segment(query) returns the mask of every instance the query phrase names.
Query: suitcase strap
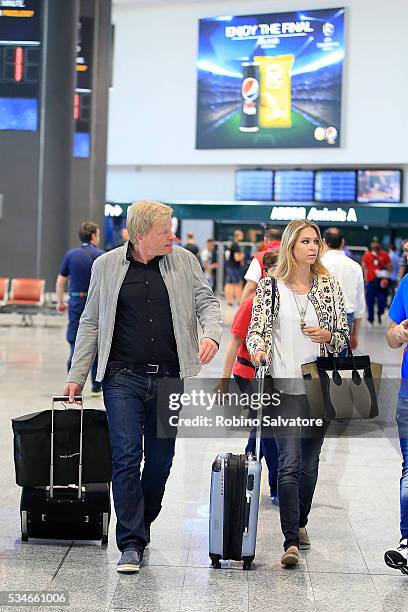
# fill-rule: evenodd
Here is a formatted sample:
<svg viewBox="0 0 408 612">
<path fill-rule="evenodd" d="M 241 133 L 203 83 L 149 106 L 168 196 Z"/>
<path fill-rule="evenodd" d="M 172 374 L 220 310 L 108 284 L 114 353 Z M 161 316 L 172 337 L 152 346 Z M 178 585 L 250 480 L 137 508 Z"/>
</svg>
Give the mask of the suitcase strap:
<svg viewBox="0 0 408 612">
<path fill-rule="evenodd" d="M 249 505 L 246 499 L 246 490 L 247 476 L 246 459 L 245 455 L 235 455 L 231 453 L 226 456 L 226 464 L 224 470 L 225 493 L 224 510 L 224 529 L 223 558 L 228 559 L 241 560 L 243 535 L 245 528 L 245 522 L 247 522 L 246 529 L 248 529 L 249 517 Z"/>
</svg>

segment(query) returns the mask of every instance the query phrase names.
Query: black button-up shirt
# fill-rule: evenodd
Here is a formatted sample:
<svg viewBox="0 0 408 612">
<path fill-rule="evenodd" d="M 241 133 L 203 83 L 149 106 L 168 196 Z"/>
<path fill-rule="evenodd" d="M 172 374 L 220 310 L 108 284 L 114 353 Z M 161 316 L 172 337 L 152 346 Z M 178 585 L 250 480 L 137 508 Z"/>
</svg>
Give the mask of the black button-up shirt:
<svg viewBox="0 0 408 612">
<path fill-rule="evenodd" d="M 130 262 L 128 270 L 119 293 L 116 314 L 115 324 L 109 361 L 125 361 L 140 364 L 173 364 L 178 367 L 177 347 L 174 333 L 168 292 L 160 272 L 159 263 L 161 257 L 157 257 L 145 264 L 134 260 L 129 242 L 127 258 Z"/>
</svg>

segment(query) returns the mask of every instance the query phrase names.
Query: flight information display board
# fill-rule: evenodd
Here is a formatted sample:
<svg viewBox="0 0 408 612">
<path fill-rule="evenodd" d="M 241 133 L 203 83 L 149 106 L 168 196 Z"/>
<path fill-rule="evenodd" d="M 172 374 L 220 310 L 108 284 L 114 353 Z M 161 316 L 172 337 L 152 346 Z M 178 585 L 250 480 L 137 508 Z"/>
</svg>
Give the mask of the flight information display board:
<svg viewBox="0 0 408 612">
<path fill-rule="evenodd" d="M 287 201 L 289 202 L 302 201 L 306 202 L 313 201 L 314 193 L 314 171 L 302 170 L 280 170 L 275 171 L 274 192 L 274 201 Z"/>
<path fill-rule="evenodd" d="M 321 170 L 315 172 L 315 190 L 314 199 L 318 202 L 356 202 L 356 172 L 353 170 Z"/>
<path fill-rule="evenodd" d="M 402 184 L 402 173 L 400 169 L 385 170 L 358 170 L 358 203 L 384 202 L 397 203 L 401 202 Z"/>
<path fill-rule="evenodd" d="M 238 170 L 235 176 L 236 180 L 235 191 L 235 200 L 268 201 L 272 200 L 273 194 L 273 170 Z"/>
<path fill-rule="evenodd" d="M 89 158 L 90 154 L 90 130 L 92 91 L 92 63 L 93 41 L 93 19 L 89 17 L 80 17 L 78 25 L 78 35 L 76 65 L 77 81 L 74 104 L 75 133 L 74 134 L 74 157 L 83 158 Z"/>
<path fill-rule="evenodd" d="M 41 51 L 41 0 L 0 0 L 0 130 L 21 130 L 36 131 L 38 127 L 38 104 L 40 77 Z"/>
</svg>

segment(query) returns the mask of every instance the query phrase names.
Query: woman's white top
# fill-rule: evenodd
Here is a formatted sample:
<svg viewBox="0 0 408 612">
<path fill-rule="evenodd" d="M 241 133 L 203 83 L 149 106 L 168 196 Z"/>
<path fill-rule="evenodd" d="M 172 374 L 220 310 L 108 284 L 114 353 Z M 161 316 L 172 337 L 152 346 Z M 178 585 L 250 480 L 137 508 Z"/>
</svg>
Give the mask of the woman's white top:
<svg viewBox="0 0 408 612">
<path fill-rule="evenodd" d="M 312 341 L 303 334 L 300 325 L 301 321 L 293 293 L 282 280 L 278 280 L 277 284 L 280 300 L 279 314 L 273 326 L 272 341 L 272 361 L 270 371 L 271 375 L 275 380 L 280 391 L 289 394 L 306 394 L 301 368 L 302 364 L 315 361 L 320 354 L 320 344 Z M 319 327 L 319 321 L 313 305 L 307 295 L 295 294 L 300 309 L 304 310 L 307 300 L 309 300 L 305 320 L 306 326 Z M 276 379 L 289 379 L 284 381 Z"/>
</svg>

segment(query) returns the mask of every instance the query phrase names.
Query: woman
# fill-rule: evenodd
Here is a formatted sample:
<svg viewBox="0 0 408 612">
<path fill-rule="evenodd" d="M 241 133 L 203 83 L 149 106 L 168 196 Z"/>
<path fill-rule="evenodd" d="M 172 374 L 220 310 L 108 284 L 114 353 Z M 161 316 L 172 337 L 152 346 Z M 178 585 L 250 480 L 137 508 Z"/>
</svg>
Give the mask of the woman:
<svg viewBox="0 0 408 612">
<path fill-rule="evenodd" d="M 339 353 L 344 347 L 345 341 L 339 329 L 349 335 L 343 295 L 338 283 L 323 266 L 320 259 L 323 245 L 319 229 L 316 225 L 305 220 L 295 220 L 288 224 L 283 234 L 277 263 L 272 275 L 261 280 L 256 293 L 246 342 L 253 363 L 258 366 L 263 358 L 267 360 L 276 388 L 282 392 L 280 414 L 285 410 L 284 416 L 302 416 L 310 414 L 300 364 L 315 361 L 318 356 L 326 356 L 328 351 Z M 281 526 L 285 538 L 283 555 L 281 561 L 283 565 L 296 565 L 299 560 L 299 548 L 310 548 L 310 541 L 306 529 L 308 517 L 317 480 L 319 456 L 327 425 L 310 428 L 306 431 L 276 429 L 274 433 L 279 453 L 278 488 L 280 507 Z M 273 313 L 271 308 L 273 289 L 275 296 Z"/>
</svg>

